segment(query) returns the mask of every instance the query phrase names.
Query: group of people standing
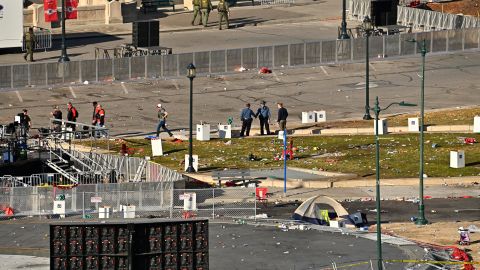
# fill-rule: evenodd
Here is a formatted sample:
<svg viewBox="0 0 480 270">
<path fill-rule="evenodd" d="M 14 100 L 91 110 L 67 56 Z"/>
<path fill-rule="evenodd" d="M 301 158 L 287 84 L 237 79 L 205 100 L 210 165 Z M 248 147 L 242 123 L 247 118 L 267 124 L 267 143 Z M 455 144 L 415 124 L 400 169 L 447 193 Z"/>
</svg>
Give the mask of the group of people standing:
<svg viewBox="0 0 480 270">
<path fill-rule="evenodd" d="M 199 25 L 203 25 L 204 27 L 208 26 L 209 13 L 213 10 L 213 6 L 210 0 L 192 0 L 193 8 L 193 17 L 191 25 L 195 25 L 195 21 L 198 15 L 200 19 Z M 224 20 L 225 22 L 227 30 L 229 27 L 229 3 L 225 0 L 220 0 L 217 6 L 217 10 L 219 15 L 219 30 L 222 30 L 222 27 Z"/>
<path fill-rule="evenodd" d="M 78 117 L 78 113 L 77 109 L 73 106 L 72 102 L 68 102 L 67 105 L 67 121 L 68 121 L 65 125 L 67 128 L 71 128 L 72 132 L 76 130 L 76 124 L 73 122 L 76 122 Z M 52 130 L 55 132 L 61 132 L 62 124 L 63 114 L 59 107 L 57 105 L 53 107 L 53 111 L 51 112 L 51 116 L 52 116 L 54 120 L 52 122 Z"/>
<path fill-rule="evenodd" d="M 246 107 L 241 111 L 240 118 L 242 122 L 242 127 L 240 137 L 249 136 L 250 131 L 253 120 L 254 117 L 259 119 L 260 125 L 261 135 L 270 135 L 270 124 L 271 114 L 270 110 L 265 101 L 262 101 L 255 114 L 250 108 L 250 103 L 246 103 Z M 285 130 L 288 114 L 287 110 L 281 102 L 277 103 L 278 111 L 277 122 L 279 126 L 279 130 Z"/>
</svg>

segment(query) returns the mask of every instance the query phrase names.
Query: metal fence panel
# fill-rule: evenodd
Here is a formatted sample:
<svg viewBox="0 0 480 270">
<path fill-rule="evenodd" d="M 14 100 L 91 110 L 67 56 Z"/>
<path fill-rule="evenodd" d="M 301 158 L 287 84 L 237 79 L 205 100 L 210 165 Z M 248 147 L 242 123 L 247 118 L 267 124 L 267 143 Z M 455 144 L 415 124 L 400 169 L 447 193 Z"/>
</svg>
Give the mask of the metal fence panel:
<svg viewBox="0 0 480 270">
<path fill-rule="evenodd" d="M 406 34 L 401 34 L 400 39 L 400 55 L 411 55 L 415 54 L 416 48 L 416 43 L 410 41 L 415 39 L 415 34 L 411 33 L 404 33 Z"/>
<path fill-rule="evenodd" d="M 147 77 L 150 78 L 158 78 L 164 76 L 162 72 L 162 66 L 163 56 L 159 55 L 155 55 L 151 56 L 147 56 L 145 57 L 147 72 Z"/>
<path fill-rule="evenodd" d="M 194 62 L 193 57 L 193 53 L 186 53 L 182 54 L 179 54 L 178 57 L 179 64 L 178 67 L 179 71 L 178 75 L 181 76 L 186 76 L 188 72 L 187 70 L 187 66 L 192 63 Z"/>
<path fill-rule="evenodd" d="M 130 66 L 129 68 L 131 58 L 114 58 L 112 59 L 113 69 L 113 78 L 115 78 L 115 80 L 126 80 L 130 79 Z"/>
<path fill-rule="evenodd" d="M 64 63 L 63 62 L 64 76 L 64 82 L 67 83 L 76 82 L 80 82 L 82 78 L 80 78 L 80 61 L 72 61 Z"/>
<path fill-rule="evenodd" d="M 140 57 L 134 57 L 130 58 L 131 60 L 131 64 L 130 62 L 131 68 L 131 78 L 133 79 L 137 79 L 144 78 L 145 76 L 145 62 L 146 57 L 142 56 Z"/>
<path fill-rule="evenodd" d="M 474 29 L 465 29 L 464 42 L 464 49 L 476 49 L 480 48 L 480 28 L 476 28 Z"/>
<path fill-rule="evenodd" d="M 321 42 L 308 42 L 310 43 L 306 43 L 306 64 L 319 64 L 321 61 Z"/>
<path fill-rule="evenodd" d="M 80 64 L 81 66 L 81 70 L 82 80 L 85 81 L 97 81 L 97 69 L 96 71 L 97 60 L 82 60 Z"/>
<path fill-rule="evenodd" d="M 383 56 L 383 37 L 381 36 L 371 36 L 369 39 L 369 54 L 370 58 L 384 57 Z"/>
<path fill-rule="evenodd" d="M 321 54 L 321 59 L 322 63 L 330 63 L 335 62 L 336 58 L 336 41 L 322 41 L 321 50 L 322 56 Z"/>
<path fill-rule="evenodd" d="M 258 50 L 258 67 L 272 67 L 273 65 L 273 48 L 272 46 L 269 46 L 265 47 L 259 47 Z"/>
<path fill-rule="evenodd" d="M 448 51 L 459 51 L 463 50 L 463 31 L 459 30 L 450 30 L 446 32 L 447 36 L 448 46 Z"/>
<path fill-rule="evenodd" d="M 194 54 L 195 66 L 198 74 L 199 73 L 209 73 L 210 61 L 210 52 L 195 52 Z"/>
<path fill-rule="evenodd" d="M 97 63 L 98 69 L 97 71 L 98 75 L 98 81 L 109 81 L 113 79 L 113 74 L 112 59 L 97 59 Z"/>
<path fill-rule="evenodd" d="M 30 80 L 30 84 L 33 85 L 47 85 L 46 72 L 46 64 L 44 63 L 39 63 L 37 64 L 30 64 L 30 76 L 31 76 Z"/>
<path fill-rule="evenodd" d="M 224 188 L 220 189 L 177 189 L 173 190 L 172 207 L 172 218 L 180 218 L 184 212 L 184 202 L 185 194 L 190 194 L 194 193 L 196 198 L 196 210 L 192 211 L 198 217 L 218 219 L 219 218 L 248 218 L 255 215 L 256 211 L 256 207 L 255 188 Z"/>
<path fill-rule="evenodd" d="M 291 66 L 304 65 L 305 63 L 305 44 L 303 43 L 299 44 L 291 44 L 290 47 L 290 64 Z"/>
<path fill-rule="evenodd" d="M 365 60 L 366 58 L 366 41 L 364 37 L 355 39 L 352 40 L 353 54 L 353 60 Z"/>
<path fill-rule="evenodd" d="M 289 66 L 289 46 L 287 45 L 277 45 L 279 46 L 274 46 L 274 67 L 280 67 Z"/>
<path fill-rule="evenodd" d="M 420 49 L 419 51 L 418 47 L 424 39 L 425 40 L 427 51 L 429 51 L 430 53 L 432 46 L 432 32 L 425 32 L 421 33 L 416 33 L 416 37 L 414 38 L 417 42 L 418 45 L 414 45 L 417 46 L 416 54 L 418 54 L 420 53 Z M 443 42 L 439 40 L 439 43 Z M 445 39 L 444 41 L 446 42 Z"/>
<path fill-rule="evenodd" d="M 13 79 L 13 86 L 16 87 L 23 87 L 28 85 L 29 83 L 28 79 L 29 75 L 28 76 L 29 70 L 28 72 L 29 66 L 28 64 L 23 64 L 25 65 L 14 65 L 13 68 L 13 75 L 12 73 Z"/>
<path fill-rule="evenodd" d="M 392 57 L 397 56 L 400 54 L 400 50 L 399 49 L 400 43 L 399 41 L 401 36 L 399 35 L 387 35 L 389 36 L 384 36 L 385 40 L 385 53 L 384 57 Z"/>
<path fill-rule="evenodd" d="M 10 88 L 12 83 L 12 67 L 10 66 L 0 66 L 0 88 Z"/>
<path fill-rule="evenodd" d="M 226 56 L 226 51 L 224 50 L 221 50 L 217 51 L 211 51 L 210 59 L 210 72 L 215 73 L 221 73 L 226 72 L 226 64 L 225 60 Z"/>
<path fill-rule="evenodd" d="M 65 70 L 65 63 L 51 62 L 53 63 L 47 63 L 47 80 L 46 84 L 49 85 L 63 83 L 63 78 Z"/>
<path fill-rule="evenodd" d="M 432 41 L 431 48 L 432 52 L 442 52 L 447 51 L 447 31 L 436 31 L 432 32 Z"/>
<path fill-rule="evenodd" d="M 228 49 L 227 52 L 227 58 L 226 56 L 227 64 L 227 71 L 230 72 L 237 70 L 241 67 L 241 49 Z"/>
<path fill-rule="evenodd" d="M 177 55 L 172 55 L 162 55 L 163 63 L 163 74 L 162 72 L 163 77 L 173 77 L 177 76 L 177 62 L 178 60 Z"/>
<path fill-rule="evenodd" d="M 247 69 L 256 69 L 257 67 L 257 48 L 245 48 L 243 49 L 242 50 L 242 66 Z"/>
<path fill-rule="evenodd" d="M 347 40 L 337 40 L 337 45 L 336 43 L 337 49 L 337 61 L 347 61 L 351 60 L 352 56 L 351 55 L 351 40 L 349 39 Z"/>
</svg>

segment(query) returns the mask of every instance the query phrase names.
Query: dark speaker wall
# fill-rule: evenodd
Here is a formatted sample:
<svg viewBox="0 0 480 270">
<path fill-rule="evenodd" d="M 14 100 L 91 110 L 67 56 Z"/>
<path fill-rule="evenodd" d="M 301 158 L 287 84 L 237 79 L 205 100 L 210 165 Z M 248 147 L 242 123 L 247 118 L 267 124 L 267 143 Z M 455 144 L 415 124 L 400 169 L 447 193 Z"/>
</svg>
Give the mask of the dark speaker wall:
<svg viewBox="0 0 480 270">
<path fill-rule="evenodd" d="M 137 47 L 158 47 L 160 43 L 159 40 L 159 32 L 160 28 L 159 21 L 138 21 L 132 23 L 132 44 Z"/>
</svg>

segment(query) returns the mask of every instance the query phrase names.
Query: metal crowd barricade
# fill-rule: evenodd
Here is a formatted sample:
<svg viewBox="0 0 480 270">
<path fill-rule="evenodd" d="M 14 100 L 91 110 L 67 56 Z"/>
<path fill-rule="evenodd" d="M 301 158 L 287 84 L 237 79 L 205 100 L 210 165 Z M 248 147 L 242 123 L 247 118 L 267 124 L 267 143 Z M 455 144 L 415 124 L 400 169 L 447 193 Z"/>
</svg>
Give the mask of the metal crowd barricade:
<svg viewBox="0 0 480 270">
<path fill-rule="evenodd" d="M 52 34 L 50 30 L 48 29 L 43 28 L 39 27 L 33 27 L 34 31 L 35 40 L 36 40 L 35 46 L 35 50 L 46 50 L 52 48 Z M 25 34 L 29 31 L 29 27 L 24 27 L 24 39 L 22 49 L 24 51 L 26 51 L 26 49 Z"/>
</svg>

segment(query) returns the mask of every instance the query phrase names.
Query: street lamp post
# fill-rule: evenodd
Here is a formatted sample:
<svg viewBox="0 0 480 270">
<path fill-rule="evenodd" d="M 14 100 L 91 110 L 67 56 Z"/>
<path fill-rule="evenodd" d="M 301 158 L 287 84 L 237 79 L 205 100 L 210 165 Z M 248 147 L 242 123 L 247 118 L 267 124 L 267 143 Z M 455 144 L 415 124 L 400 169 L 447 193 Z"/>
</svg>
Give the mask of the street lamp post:
<svg viewBox="0 0 480 270">
<path fill-rule="evenodd" d="M 190 88 L 189 117 L 189 154 L 187 172 L 191 173 L 195 172 L 195 170 L 193 166 L 193 154 L 192 156 L 193 148 L 193 80 L 196 76 L 196 70 L 195 66 L 192 63 L 187 66 L 187 70 L 188 70 L 187 76 L 190 80 Z"/>
<path fill-rule="evenodd" d="M 61 51 L 61 55 L 58 61 L 58 62 L 62 63 L 70 61 L 69 57 L 68 57 L 66 48 L 65 31 L 65 17 L 66 13 L 65 6 L 65 0 L 62 0 L 62 10 L 61 14 L 62 32 L 62 38 Z"/>
<path fill-rule="evenodd" d="M 370 18 L 366 16 L 363 22 L 363 28 L 365 32 L 366 38 L 366 72 L 365 91 L 366 89 L 365 96 L 366 100 L 365 101 L 365 113 L 363 117 L 364 120 L 371 120 L 372 118 L 370 114 L 369 97 L 369 37 L 373 28 L 372 22 Z"/>
<path fill-rule="evenodd" d="M 420 112 L 421 110 L 420 117 L 420 144 L 419 179 L 419 205 L 418 207 L 419 215 L 415 223 L 418 225 L 424 225 L 428 224 L 428 220 L 425 217 L 424 194 L 423 196 L 424 188 L 424 183 L 423 185 L 424 179 L 424 96 L 425 74 L 425 60 L 427 52 L 426 43 L 425 39 L 423 39 L 420 50 L 422 58 L 421 81 L 420 106 Z"/>
<path fill-rule="evenodd" d="M 341 31 L 339 35 L 338 39 L 348 39 L 350 38 L 347 32 L 346 14 L 346 0 L 343 0 L 342 9 L 342 18 L 341 27 Z"/>
<path fill-rule="evenodd" d="M 378 95 L 375 101 L 375 105 L 373 109 L 375 116 L 375 134 L 376 156 L 375 160 L 376 164 L 376 223 L 377 245 L 377 264 L 378 270 L 382 270 L 383 268 L 382 250 L 381 237 L 381 214 L 380 191 L 380 158 L 379 135 L 379 125 L 378 121 L 380 112 L 386 110 L 393 105 L 406 106 L 416 106 L 415 104 L 405 103 L 404 101 L 400 102 L 395 102 L 390 104 L 386 107 L 382 109 L 379 105 Z"/>
</svg>

